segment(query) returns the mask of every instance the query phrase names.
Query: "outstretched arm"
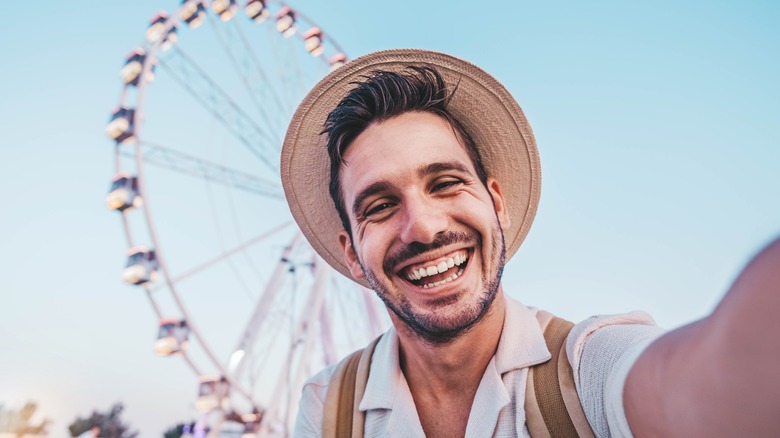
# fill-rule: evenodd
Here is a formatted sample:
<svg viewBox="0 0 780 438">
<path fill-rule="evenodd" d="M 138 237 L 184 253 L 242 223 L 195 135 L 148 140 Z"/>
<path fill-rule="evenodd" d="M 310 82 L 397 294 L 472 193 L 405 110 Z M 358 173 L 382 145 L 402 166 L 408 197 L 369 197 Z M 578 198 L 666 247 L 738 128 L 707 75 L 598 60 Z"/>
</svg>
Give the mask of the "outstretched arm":
<svg viewBox="0 0 780 438">
<path fill-rule="evenodd" d="M 710 316 L 668 333 L 652 343 L 636 362 L 628 376 L 624 391 L 624 404 L 628 421 L 636 437 L 761 436 L 780 436 L 780 239 L 777 239 L 753 258 L 736 280 L 728 293 Z"/>
</svg>

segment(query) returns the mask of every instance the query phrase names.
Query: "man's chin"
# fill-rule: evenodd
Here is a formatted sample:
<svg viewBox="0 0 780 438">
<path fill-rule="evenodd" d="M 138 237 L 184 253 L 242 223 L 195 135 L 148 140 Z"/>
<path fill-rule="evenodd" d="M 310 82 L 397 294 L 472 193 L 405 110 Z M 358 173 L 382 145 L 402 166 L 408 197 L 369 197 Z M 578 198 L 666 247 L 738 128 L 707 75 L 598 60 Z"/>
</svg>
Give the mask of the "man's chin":
<svg viewBox="0 0 780 438">
<path fill-rule="evenodd" d="M 403 324 L 419 339 L 427 343 L 437 345 L 446 344 L 463 335 L 476 325 L 487 315 L 498 292 L 499 277 L 488 283 L 479 285 L 475 290 L 482 290 L 478 297 L 473 296 L 474 290 L 460 290 L 438 296 L 431 296 L 417 306 L 402 297 L 402 290 L 407 289 L 407 284 L 399 285 L 395 284 L 387 285 L 380 282 L 375 275 L 364 269 L 366 273 L 366 278 L 372 288 L 395 316 L 394 322 L 399 330 L 398 323 Z"/>
</svg>

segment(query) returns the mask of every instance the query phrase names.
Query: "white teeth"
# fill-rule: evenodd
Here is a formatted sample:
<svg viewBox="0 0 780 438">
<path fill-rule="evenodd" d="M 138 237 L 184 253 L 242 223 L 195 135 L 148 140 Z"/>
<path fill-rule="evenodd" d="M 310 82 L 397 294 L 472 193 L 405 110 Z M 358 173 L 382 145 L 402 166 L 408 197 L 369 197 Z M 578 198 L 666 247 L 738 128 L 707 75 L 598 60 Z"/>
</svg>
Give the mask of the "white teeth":
<svg viewBox="0 0 780 438">
<path fill-rule="evenodd" d="M 458 266 L 466 262 L 467 258 L 467 254 L 457 254 L 454 258 L 452 257 L 446 259 L 433 266 L 423 267 L 412 271 L 407 274 L 407 278 L 411 281 L 416 281 L 422 278 L 438 274 L 443 273 L 456 266 Z M 433 287 L 435 283 L 429 283 L 426 287 Z M 451 279 L 457 278 L 458 274 L 452 274 L 455 276 Z M 442 280 L 443 282 L 450 281 L 448 276 L 448 279 Z"/>
<path fill-rule="evenodd" d="M 426 288 L 424 289 L 435 287 L 452 281 L 459 277 L 463 272 L 463 269 L 459 269 L 458 272 L 449 276 L 445 279 L 440 281 L 435 282 L 426 284 L 421 287 Z"/>
</svg>

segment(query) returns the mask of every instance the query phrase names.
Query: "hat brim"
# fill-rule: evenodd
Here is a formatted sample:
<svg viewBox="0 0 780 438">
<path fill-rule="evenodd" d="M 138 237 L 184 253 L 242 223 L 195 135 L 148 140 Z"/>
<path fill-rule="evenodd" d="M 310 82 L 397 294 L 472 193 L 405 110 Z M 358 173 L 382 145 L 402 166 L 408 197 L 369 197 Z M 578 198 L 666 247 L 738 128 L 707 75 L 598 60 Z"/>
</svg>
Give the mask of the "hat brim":
<svg viewBox="0 0 780 438">
<path fill-rule="evenodd" d="M 536 144 L 531 128 L 520 107 L 504 86 L 489 74 L 470 62 L 442 53 L 416 49 L 396 49 L 371 53 L 351 61 L 327 75 L 307 95 L 297 109 L 288 128 L 282 149 L 280 170 L 285 194 L 292 214 L 306 238 L 319 255 L 335 269 L 349 278 L 367 287 L 368 283 L 352 276 L 345 262 L 342 248 L 337 238 L 343 227 L 328 190 L 330 176 L 326 134 L 321 135 L 327 116 L 348 93 L 371 72 L 379 70 L 401 72 L 409 66 L 431 66 L 437 69 L 449 87 L 457 85 L 457 90 L 446 108 L 459 121 L 474 140 L 488 175 L 499 181 L 509 212 L 511 224 L 505 235 L 507 261 L 516 252 L 531 227 L 539 202 L 541 187 L 541 168 Z"/>
</svg>

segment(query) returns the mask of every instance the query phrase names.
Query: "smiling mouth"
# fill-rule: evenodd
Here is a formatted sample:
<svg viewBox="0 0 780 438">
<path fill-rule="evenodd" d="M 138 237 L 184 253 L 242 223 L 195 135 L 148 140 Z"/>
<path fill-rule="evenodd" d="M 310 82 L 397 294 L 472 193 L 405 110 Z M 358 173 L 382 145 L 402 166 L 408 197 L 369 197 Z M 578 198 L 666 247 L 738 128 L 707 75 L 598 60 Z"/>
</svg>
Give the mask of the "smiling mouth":
<svg viewBox="0 0 780 438">
<path fill-rule="evenodd" d="M 467 250 L 460 250 L 448 256 L 432 261 L 412 265 L 402 270 L 400 275 L 413 285 L 426 289 L 448 283 L 460 277 L 464 271 L 469 259 L 469 255 Z"/>
</svg>

